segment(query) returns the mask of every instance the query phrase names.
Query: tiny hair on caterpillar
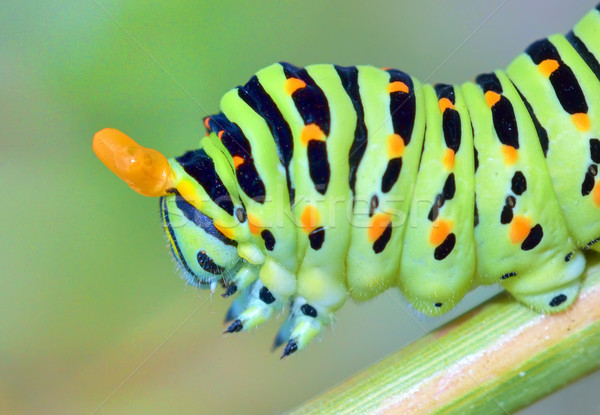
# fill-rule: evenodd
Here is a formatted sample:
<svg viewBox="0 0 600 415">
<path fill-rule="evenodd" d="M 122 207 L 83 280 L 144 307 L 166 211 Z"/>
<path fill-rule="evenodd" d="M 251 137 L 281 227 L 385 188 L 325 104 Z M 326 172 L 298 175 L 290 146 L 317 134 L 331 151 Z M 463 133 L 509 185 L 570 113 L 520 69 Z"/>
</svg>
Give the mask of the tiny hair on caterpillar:
<svg viewBox="0 0 600 415">
<path fill-rule="evenodd" d="M 557 34 L 533 43 L 504 70 L 479 75 L 462 85 L 424 84 L 400 70 L 367 66 L 311 65 L 301 69 L 288 63 L 276 63 L 257 72 L 247 83 L 226 93 L 221 100 L 220 113 L 205 118 L 206 135 L 196 148 L 170 160 L 154 149 L 144 148 L 119 130 L 107 128 L 95 134 L 92 148 L 103 163 L 138 193 L 159 198 L 161 218 L 175 262 L 189 284 L 214 291 L 221 283 L 224 297 L 235 297 L 226 317 L 228 333 L 251 330 L 287 308 L 290 314 L 276 335 L 274 347 L 284 346 L 282 358 L 302 349 L 326 327 L 349 298 L 363 302 L 397 286 L 414 308 L 428 315 L 444 315 L 476 286 L 498 283 L 518 301 L 542 314 L 566 310 L 577 297 L 586 261 L 583 251 L 600 249 L 600 75 L 600 5 L 583 17 L 566 36 Z"/>
</svg>

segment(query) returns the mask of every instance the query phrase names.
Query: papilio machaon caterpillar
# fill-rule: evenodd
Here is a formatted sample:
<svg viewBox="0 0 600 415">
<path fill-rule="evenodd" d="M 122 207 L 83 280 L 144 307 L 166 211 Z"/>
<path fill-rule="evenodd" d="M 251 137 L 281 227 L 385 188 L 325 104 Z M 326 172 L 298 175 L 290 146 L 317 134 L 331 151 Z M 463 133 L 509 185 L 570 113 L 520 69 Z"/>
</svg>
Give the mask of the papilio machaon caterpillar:
<svg viewBox="0 0 600 415">
<path fill-rule="evenodd" d="M 600 159 L 600 5 L 586 15 L 567 36 L 555 35 L 532 44 L 504 70 L 480 75 L 463 85 L 423 84 L 400 70 L 367 66 L 343 67 L 326 64 L 299 68 L 282 62 L 260 70 L 249 82 L 224 94 L 220 113 L 204 119 L 207 132 L 198 148 L 170 160 L 155 150 L 143 148 L 118 130 L 105 129 L 94 135 L 93 148 L 100 159 L 133 189 L 146 196 L 160 196 L 161 218 L 175 258 L 189 284 L 214 290 L 219 282 L 225 287 L 224 298 L 238 293 L 227 315 L 229 333 L 247 330 L 262 323 L 289 304 L 290 315 L 276 336 L 275 346 L 285 345 L 283 357 L 305 347 L 333 317 L 349 297 L 362 302 L 396 286 L 417 310 L 434 316 L 447 312 L 475 285 L 499 283 L 521 302 L 540 312 L 555 312 L 569 307 L 578 294 L 585 261 L 582 249 L 600 250 L 600 185 L 597 180 Z"/>
</svg>

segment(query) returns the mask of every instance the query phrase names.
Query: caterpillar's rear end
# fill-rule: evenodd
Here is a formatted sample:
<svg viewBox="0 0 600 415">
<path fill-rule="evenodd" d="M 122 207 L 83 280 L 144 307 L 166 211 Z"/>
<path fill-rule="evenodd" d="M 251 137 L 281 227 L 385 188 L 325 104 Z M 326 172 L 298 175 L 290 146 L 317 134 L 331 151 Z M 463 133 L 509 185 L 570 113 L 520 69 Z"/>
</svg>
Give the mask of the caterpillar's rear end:
<svg viewBox="0 0 600 415">
<path fill-rule="evenodd" d="M 103 130 L 94 137 L 94 150 L 111 169 L 137 191 L 148 196 L 159 196 L 163 223 L 174 255 L 189 283 L 214 290 L 221 281 L 225 297 L 237 295 L 227 315 L 228 332 L 244 331 L 259 325 L 289 305 L 290 315 L 275 338 L 276 347 L 285 343 L 284 357 L 303 347 L 327 325 L 347 299 L 368 300 L 396 285 L 416 309 L 431 315 L 446 313 L 475 285 L 499 283 L 520 301 L 540 312 L 563 311 L 576 299 L 585 262 L 581 249 L 596 248 L 600 230 L 600 186 L 596 181 L 600 159 L 600 44 L 600 12 L 597 8 L 584 17 L 566 37 L 556 35 L 533 44 L 504 71 L 481 75 L 465 85 L 423 85 L 400 70 L 313 64 L 303 69 L 282 62 L 261 70 L 246 84 L 227 93 L 221 101 L 221 113 L 205 118 L 207 133 L 198 148 L 169 161 L 156 151 L 142 148 L 117 130 Z"/>
</svg>

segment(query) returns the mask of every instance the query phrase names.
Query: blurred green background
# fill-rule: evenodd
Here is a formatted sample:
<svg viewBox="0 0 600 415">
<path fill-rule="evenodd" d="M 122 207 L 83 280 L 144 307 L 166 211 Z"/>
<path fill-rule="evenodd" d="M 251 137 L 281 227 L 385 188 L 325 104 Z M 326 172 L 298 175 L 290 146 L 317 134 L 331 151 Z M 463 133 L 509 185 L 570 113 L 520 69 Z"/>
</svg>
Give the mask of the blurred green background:
<svg viewBox="0 0 600 415">
<path fill-rule="evenodd" d="M 276 2 L 99 0 L 7 1 L 0 2 L 0 172 L 6 193 L 2 198 L 0 264 L 0 413 L 30 414 L 99 413 L 142 413 L 146 414 L 281 413 L 419 337 L 444 321 L 405 312 L 406 304 L 395 291 L 365 305 L 350 304 L 339 313 L 339 322 L 307 351 L 282 362 L 269 346 L 282 318 L 250 334 L 222 336 L 222 319 L 229 302 L 185 286 L 176 274 L 160 226 L 157 200 L 143 198 L 130 190 L 92 156 L 91 137 L 96 130 L 109 126 L 121 129 L 145 145 L 172 157 L 194 147 L 203 133 L 202 116 L 217 112 L 219 97 L 230 88 L 246 81 L 255 71 L 275 61 L 286 60 L 298 65 L 324 62 L 398 67 L 423 80 L 455 82 L 471 79 L 474 74 L 504 66 L 531 41 L 554 32 L 566 32 L 598 0 L 460 1 L 280 1 Z M 585 413 L 600 413 L 600 377 L 597 373 L 526 410 L 524 414 Z M 490 291 L 469 297 L 460 307 L 463 311 Z"/>
</svg>

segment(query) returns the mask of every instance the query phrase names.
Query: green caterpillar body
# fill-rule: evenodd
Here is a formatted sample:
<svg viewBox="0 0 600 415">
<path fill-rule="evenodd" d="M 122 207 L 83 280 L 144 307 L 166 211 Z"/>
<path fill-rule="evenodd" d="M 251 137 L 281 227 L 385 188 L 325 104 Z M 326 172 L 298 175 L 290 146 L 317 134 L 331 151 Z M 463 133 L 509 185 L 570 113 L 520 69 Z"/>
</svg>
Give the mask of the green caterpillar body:
<svg viewBox="0 0 600 415">
<path fill-rule="evenodd" d="M 566 309 L 576 299 L 585 262 L 581 249 L 595 249 L 600 232 L 600 186 L 596 183 L 600 153 L 600 12 L 598 7 L 585 16 L 567 36 L 555 35 L 533 44 L 504 70 L 482 75 L 463 85 L 424 85 L 401 71 L 363 66 L 312 65 L 302 69 L 281 62 L 259 71 L 248 83 L 227 93 L 221 101 L 221 113 L 204 119 L 208 131 L 199 148 L 169 161 L 175 184 L 160 201 L 163 222 L 175 256 L 190 284 L 214 288 L 219 280 L 226 286 L 225 297 L 239 292 L 226 318 L 232 322 L 226 332 L 247 330 L 263 322 L 290 303 L 290 316 L 276 337 L 276 346 L 287 342 L 284 356 L 304 347 L 328 323 L 347 299 L 366 300 L 397 286 L 416 309 L 432 316 L 447 312 L 475 285 L 499 283 L 519 301 L 542 313 Z"/>
</svg>

